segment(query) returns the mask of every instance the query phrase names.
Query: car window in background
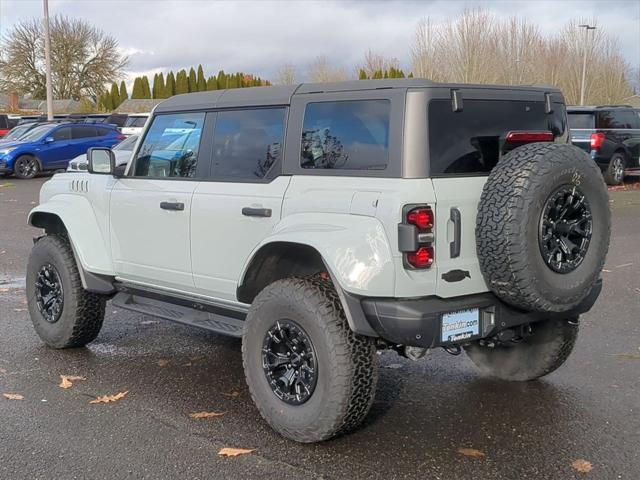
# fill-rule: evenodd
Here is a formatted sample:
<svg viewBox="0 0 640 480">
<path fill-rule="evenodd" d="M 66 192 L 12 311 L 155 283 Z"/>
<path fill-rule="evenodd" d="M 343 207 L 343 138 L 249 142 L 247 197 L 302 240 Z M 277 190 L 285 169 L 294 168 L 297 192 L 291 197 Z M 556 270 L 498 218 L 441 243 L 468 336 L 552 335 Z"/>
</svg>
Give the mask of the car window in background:
<svg viewBox="0 0 640 480">
<path fill-rule="evenodd" d="M 34 128 L 22 137 L 20 141 L 35 141 L 48 134 L 52 131 L 53 127 L 50 125 L 43 125 Z"/>
<path fill-rule="evenodd" d="M 16 140 L 20 139 L 20 137 L 24 135 L 32 128 L 31 125 L 25 124 L 20 126 L 14 127 L 8 134 L 0 139 L 4 141 L 9 140 Z"/>
<path fill-rule="evenodd" d="M 71 129 L 72 133 L 72 137 L 75 141 L 75 139 L 91 138 L 97 136 L 95 127 L 83 126 L 72 126 Z"/>
<path fill-rule="evenodd" d="M 595 115 L 592 113 L 576 113 L 568 112 L 568 121 L 570 129 L 595 129 Z"/>
<path fill-rule="evenodd" d="M 317 169 L 384 170 L 388 162 L 390 100 L 359 100 L 357 101 L 342 101 L 309 103 L 306 108 L 302 133 L 301 162 L 302 168 Z"/>
<path fill-rule="evenodd" d="M 133 135 L 128 137 L 124 140 L 113 147 L 112 150 L 132 151 L 134 148 L 138 138 L 138 136 Z"/>
<path fill-rule="evenodd" d="M 229 111 L 220 112 L 217 117 L 214 138 L 214 158 L 215 166 L 214 177 L 245 179 L 260 179 L 265 177 L 271 168 L 280 158 L 284 131 L 285 109 L 281 108 L 268 108 L 264 109 Z"/>
<path fill-rule="evenodd" d="M 623 111 L 617 110 L 603 110 L 598 113 L 598 128 L 603 129 L 622 129 L 626 128 Z"/>
<path fill-rule="evenodd" d="M 185 113 L 183 114 L 175 114 L 159 115 L 155 117 L 152 124 L 147 133 L 135 159 L 135 176 L 159 178 L 168 177 L 195 177 L 196 167 L 200 140 L 205 117 L 205 113 Z"/>
<path fill-rule="evenodd" d="M 145 124 L 148 118 L 149 117 L 128 117 L 124 125 L 126 127 L 144 127 Z"/>
<path fill-rule="evenodd" d="M 71 127 L 63 127 L 53 132 L 52 136 L 55 141 L 65 140 L 69 140 L 72 138 L 71 131 Z"/>
</svg>

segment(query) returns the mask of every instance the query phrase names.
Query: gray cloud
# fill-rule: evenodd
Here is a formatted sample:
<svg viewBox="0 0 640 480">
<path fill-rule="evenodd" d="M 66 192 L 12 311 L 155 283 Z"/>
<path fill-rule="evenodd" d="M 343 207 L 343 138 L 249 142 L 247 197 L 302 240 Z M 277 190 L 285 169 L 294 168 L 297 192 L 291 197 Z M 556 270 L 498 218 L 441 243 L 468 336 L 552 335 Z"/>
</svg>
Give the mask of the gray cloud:
<svg viewBox="0 0 640 480">
<path fill-rule="evenodd" d="M 50 12 L 83 18 L 115 36 L 123 49 L 130 54 L 129 71 L 133 74 L 158 70 L 178 69 L 201 63 L 209 74 L 220 70 L 253 72 L 268 79 L 281 63 L 290 62 L 303 70 L 317 55 L 325 55 L 338 65 L 353 68 L 369 48 L 379 53 L 397 57 L 407 67 L 409 63 L 409 47 L 416 23 L 421 17 L 430 16 L 434 22 L 441 22 L 478 3 L 466 1 L 299 1 L 267 1 L 145 0 L 50 0 Z M 592 16 L 609 33 L 618 37 L 624 56 L 634 68 L 640 67 L 640 0 L 616 1 L 539 1 L 485 1 L 480 5 L 500 16 L 517 15 L 535 22 L 545 34 L 552 34 L 571 18 Z M 3 0 L 0 4 L 0 32 L 6 32 L 15 22 L 42 15 L 41 0 Z"/>
</svg>

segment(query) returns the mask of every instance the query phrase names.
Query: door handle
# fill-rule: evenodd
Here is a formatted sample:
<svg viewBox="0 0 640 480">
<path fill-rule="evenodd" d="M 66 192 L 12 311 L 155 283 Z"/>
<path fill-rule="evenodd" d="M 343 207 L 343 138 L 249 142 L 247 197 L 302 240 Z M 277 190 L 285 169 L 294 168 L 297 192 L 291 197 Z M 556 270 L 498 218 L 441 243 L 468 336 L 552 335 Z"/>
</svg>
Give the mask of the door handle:
<svg viewBox="0 0 640 480">
<path fill-rule="evenodd" d="M 460 256 L 461 246 L 461 214 L 458 208 L 452 207 L 450 210 L 450 219 L 453 223 L 454 227 L 454 238 L 452 242 L 450 242 L 450 258 L 455 258 Z"/>
<path fill-rule="evenodd" d="M 184 209 L 184 203 L 180 202 L 166 202 L 164 201 L 160 203 L 160 208 L 166 210 L 183 211 Z"/>
<path fill-rule="evenodd" d="M 265 217 L 271 217 L 272 213 L 272 210 L 268 208 L 245 207 L 241 209 L 244 216 Z"/>
</svg>

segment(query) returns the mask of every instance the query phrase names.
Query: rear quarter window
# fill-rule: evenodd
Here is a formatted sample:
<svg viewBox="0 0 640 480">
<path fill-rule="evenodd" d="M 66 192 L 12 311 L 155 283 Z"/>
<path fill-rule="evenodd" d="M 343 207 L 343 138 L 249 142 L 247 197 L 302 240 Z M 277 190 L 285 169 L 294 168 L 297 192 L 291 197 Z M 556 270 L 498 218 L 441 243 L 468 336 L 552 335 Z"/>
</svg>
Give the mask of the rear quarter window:
<svg viewBox="0 0 640 480">
<path fill-rule="evenodd" d="M 454 113 L 450 99 L 437 99 L 430 102 L 428 114 L 430 171 L 430 176 L 440 176 L 488 173 L 497 163 L 504 150 L 504 139 L 509 131 L 551 131 L 555 137 L 564 135 L 566 128 L 566 110 L 562 103 L 553 103 L 553 113 L 546 114 L 544 102 L 493 100 L 464 100 L 464 109 Z"/>
<path fill-rule="evenodd" d="M 380 100 L 332 101 L 309 103 L 305 111 L 301 144 L 301 167 L 307 169 L 381 170 L 386 169 L 389 159 L 389 130 L 391 105 L 389 100 Z"/>
</svg>

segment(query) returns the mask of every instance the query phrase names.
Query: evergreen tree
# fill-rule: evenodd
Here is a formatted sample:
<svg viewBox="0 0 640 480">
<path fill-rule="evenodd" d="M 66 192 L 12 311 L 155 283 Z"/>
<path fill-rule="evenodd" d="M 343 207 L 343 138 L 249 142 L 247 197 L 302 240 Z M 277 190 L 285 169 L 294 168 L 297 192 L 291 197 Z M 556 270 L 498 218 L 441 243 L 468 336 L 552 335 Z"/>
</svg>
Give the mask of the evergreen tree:
<svg viewBox="0 0 640 480">
<path fill-rule="evenodd" d="M 115 82 L 112 82 L 110 93 L 111 101 L 114 110 L 116 108 L 120 105 L 120 97 L 119 93 L 118 86 Z"/>
<path fill-rule="evenodd" d="M 166 78 L 165 87 L 164 98 L 168 98 L 174 95 L 176 92 L 175 93 L 176 86 L 174 72 L 170 71 Z"/>
<path fill-rule="evenodd" d="M 124 79 L 120 84 L 120 89 L 119 93 L 120 103 L 122 103 L 129 98 L 125 82 L 124 83 Z"/>
<path fill-rule="evenodd" d="M 206 89 L 209 90 L 217 90 L 217 80 L 215 76 L 212 76 L 208 78 L 206 84 Z"/>
<path fill-rule="evenodd" d="M 359 78 L 360 80 L 364 80 L 368 79 L 368 77 L 365 70 L 364 69 L 360 69 L 359 72 Z"/>
<path fill-rule="evenodd" d="M 158 99 L 167 98 L 165 95 L 165 84 L 163 72 L 155 75 L 154 79 L 153 88 L 153 98 Z"/>
<path fill-rule="evenodd" d="M 220 70 L 217 76 L 217 89 L 226 89 L 227 87 L 227 76 L 223 70 Z"/>
<path fill-rule="evenodd" d="M 197 91 L 206 91 L 207 89 L 206 81 L 201 63 L 198 67 L 197 74 Z"/>
<path fill-rule="evenodd" d="M 110 92 L 107 89 L 103 94 L 101 100 L 101 104 L 105 111 L 110 112 L 112 111 L 114 107 L 113 104 Z"/>
<path fill-rule="evenodd" d="M 189 93 L 189 86 L 188 79 L 186 71 L 183 69 L 178 72 L 176 79 L 175 94 L 180 94 Z"/>
<path fill-rule="evenodd" d="M 143 91 L 143 98 L 147 99 L 151 99 L 151 91 L 149 81 L 147 76 L 146 75 L 142 77 L 142 82 L 141 80 Z"/>
<path fill-rule="evenodd" d="M 144 98 L 144 92 L 142 84 L 142 79 L 139 77 L 135 77 L 134 81 L 131 98 L 134 99 L 140 99 Z"/>
<path fill-rule="evenodd" d="M 196 92 L 198 91 L 198 87 L 196 73 L 192 66 L 189 72 L 188 80 L 188 84 L 189 92 Z"/>
<path fill-rule="evenodd" d="M 414 78 L 414 76 L 412 72 L 410 72 L 408 76 L 408 78 Z"/>
</svg>

